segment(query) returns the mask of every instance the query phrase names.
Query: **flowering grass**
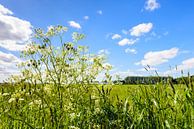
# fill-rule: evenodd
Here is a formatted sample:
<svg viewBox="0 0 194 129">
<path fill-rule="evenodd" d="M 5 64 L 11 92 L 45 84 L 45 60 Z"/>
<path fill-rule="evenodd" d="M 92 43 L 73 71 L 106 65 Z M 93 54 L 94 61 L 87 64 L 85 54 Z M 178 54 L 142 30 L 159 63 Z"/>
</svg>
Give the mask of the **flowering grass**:
<svg viewBox="0 0 194 129">
<path fill-rule="evenodd" d="M 61 106 L 55 94 L 54 86 L 48 85 L 41 92 L 41 86 L 33 87 L 26 83 L 25 85 L 13 86 L 1 86 L 0 101 L 0 128 L 73 128 L 144 128 L 169 128 L 192 129 L 193 125 L 193 85 L 178 85 L 174 86 L 169 84 L 163 85 L 158 84 L 158 85 L 143 86 L 133 85 L 96 86 L 92 86 L 83 94 L 78 92 L 77 87 L 70 92 L 68 89 L 64 90 Z M 43 100 L 41 96 L 44 96 Z"/>
</svg>

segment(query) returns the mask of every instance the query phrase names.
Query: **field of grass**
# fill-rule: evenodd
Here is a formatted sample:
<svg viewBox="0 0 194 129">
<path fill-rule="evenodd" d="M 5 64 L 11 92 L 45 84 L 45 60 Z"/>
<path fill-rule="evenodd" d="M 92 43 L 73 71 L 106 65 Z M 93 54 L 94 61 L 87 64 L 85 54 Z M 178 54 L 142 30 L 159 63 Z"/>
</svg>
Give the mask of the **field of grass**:
<svg viewBox="0 0 194 129">
<path fill-rule="evenodd" d="M 78 41 L 84 38 L 84 35 L 76 32 L 72 34 L 72 42 L 63 42 L 61 35 L 67 31 L 67 28 L 62 26 L 56 26 L 44 33 L 41 29 L 35 29 L 35 41 L 28 45 L 28 49 L 22 52 L 21 57 L 25 61 L 18 65 L 21 74 L 11 77 L 7 84 L 0 85 L 0 129 L 192 129 L 194 124 L 194 95 L 193 97 L 194 88 L 192 80 L 188 77 L 187 81 L 182 81 L 186 84 L 174 85 L 169 79 L 167 83 L 163 84 L 145 85 L 112 85 L 111 76 L 109 73 L 111 66 L 104 62 L 104 56 L 100 55 L 91 55 L 87 53 L 87 47 L 77 45 Z M 104 73 L 106 85 L 104 84 L 95 84 L 97 76 L 101 73 Z M 61 46 L 59 47 L 52 46 L 52 38 L 59 35 Z"/>
<path fill-rule="evenodd" d="M 59 97 L 57 87 L 50 85 L 44 85 L 44 87 L 39 85 L 35 86 L 31 86 L 30 84 L 18 84 L 18 86 L 1 86 L 0 101 L 0 128 L 41 128 L 81 128 L 91 128 L 95 129 L 102 128 L 110 128 L 114 129 L 127 128 L 153 128 L 192 129 L 193 125 L 193 85 L 178 85 L 174 86 L 169 84 L 163 85 L 140 85 L 142 86 L 134 85 L 114 85 L 112 86 L 108 85 L 100 86 L 96 85 L 87 87 L 88 86 L 76 86 L 62 87 L 62 91 Z"/>
</svg>

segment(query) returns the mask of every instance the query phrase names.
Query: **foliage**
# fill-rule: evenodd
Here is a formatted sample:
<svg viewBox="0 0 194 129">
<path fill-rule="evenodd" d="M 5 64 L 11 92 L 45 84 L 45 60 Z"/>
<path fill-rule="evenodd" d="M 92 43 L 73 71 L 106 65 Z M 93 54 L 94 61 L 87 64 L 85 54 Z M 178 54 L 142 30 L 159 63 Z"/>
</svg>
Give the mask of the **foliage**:
<svg viewBox="0 0 194 129">
<path fill-rule="evenodd" d="M 120 81 L 120 84 L 144 84 L 146 85 L 151 84 L 155 84 L 160 83 L 167 84 L 170 79 L 173 83 L 174 84 L 185 84 L 190 82 L 194 82 L 194 76 L 182 77 L 175 78 L 168 76 L 170 77 L 154 76 L 128 76 L 123 80 L 118 80 L 112 81 L 116 84 L 118 84 Z"/>
<path fill-rule="evenodd" d="M 156 84 L 162 82 L 163 83 L 167 83 L 169 79 L 172 79 L 172 77 L 168 77 L 154 76 L 143 77 L 137 76 L 129 76 L 124 79 L 124 84 Z"/>
</svg>

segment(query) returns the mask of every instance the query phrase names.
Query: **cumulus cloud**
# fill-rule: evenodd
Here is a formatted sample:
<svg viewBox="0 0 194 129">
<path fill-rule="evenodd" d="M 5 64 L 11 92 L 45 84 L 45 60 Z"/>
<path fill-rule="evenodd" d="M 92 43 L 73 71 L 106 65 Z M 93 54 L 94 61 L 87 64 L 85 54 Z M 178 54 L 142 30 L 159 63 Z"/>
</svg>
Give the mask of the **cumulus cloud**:
<svg viewBox="0 0 194 129">
<path fill-rule="evenodd" d="M 8 14 L 12 15 L 13 13 L 13 12 L 6 8 L 2 5 L 0 3 L 0 14 Z"/>
<path fill-rule="evenodd" d="M 100 16 L 101 15 L 103 14 L 102 10 L 98 10 L 97 12 Z"/>
<path fill-rule="evenodd" d="M 9 77 L 9 75 L 11 75 L 17 73 L 18 73 L 18 71 L 16 67 L 16 64 L 20 63 L 21 61 L 19 58 L 14 55 L 10 53 L 5 53 L 1 51 L 0 52 L 0 82 L 1 82 L 5 79 Z"/>
<path fill-rule="evenodd" d="M 132 45 L 138 41 L 140 39 L 136 38 L 138 39 L 131 39 L 125 38 L 120 41 L 118 43 L 119 46 Z"/>
<path fill-rule="evenodd" d="M 0 64 L 2 65 L 7 64 L 16 63 L 20 62 L 20 59 L 14 55 L 9 53 L 10 54 L 5 53 L 1 51 L 0 52 Z"/>
<path fill-rule="evenodd" d="M 13 12 L 6 8 L 2 5 L 0 5 L 0 40 L 0 47 L 2 47 L 9 50 L 14 51 L 23 50 L 25 47 L 26 43 L 25 41 L 29 40 L 32 33 L 32 27 L 31 23 L 25 20 L 23 20 L 19 18 L 12 16 L 13 14 Z"/>
<path fill-rule="evenodd" d="M 98 51 L 98 54 L 101 54 L 99 55 L 103 54 L 107 55 L 111 53 L 106 49 L 102 49 Z"/>
<path fill-rule="evenodd" d="M 122 36 L 118 34 L 114 34 L 112 37 L 113 41 L 115 39 L 120 39 L 121 37 Z"/>
<path fill-rule="evenodd" d="M 171 59 L 177 56 L 177 55 L 179 51 L 179 49 L 177 48 L 172 48 L 168 50 L 158 51 L 153 52 L 151 51 L 149 52 L 144 55 L 144 59 L 139 62 L 136 63 L 136 65 L 140 65 L 140 64 L 144 66 L 148 65 L 151 66 L 156 66 L 169 61 L 169 59 Z"/>
<path fill-rule="evenodd" d="M 146 33 L 150 32 L 153 27 L 153 24 L 151 23 L 141 23 L 143 24 L 138 24 L 140 25 L 135 26 L 131 29 L 130 30 L 130 35 L 133 36 L 139 37 L 140 36 Z"/>
<path fill-rule="evenodd" d="M 160 4 L 155 0 L 147 0 L 146 3 L 145 9 L 151 11 L 152 11 L 159 8 L 160 6 Z"/>
<path fill-rule="evenodd" d="M 177 66 L 177 70 L 179 71 L 182 70 L 186 70 L 193 69 L 194 67 L 194 58 L 192 58 L 182 61 L 182 64 Z"/>
<path fill-rule="evenodd" d="M 190 58 L 183 61 L 182 62 L 180 65 L 178 65 L 174 68 L 170 70 L 167 70 L 165 73 L 164 71 L 164 75 L 168 75 L 178 73 L 182 71 L 184 71 L 189 70 L 187 72 L 192 69 L 194 69 L 194 57 L 192 58 Z"/>
<path fill-rule="evenodd" d="M 113 79 L 117 79 L 115 78 L 117 75 L 122 79 L 123 79 L 128 76 L 142 76 L 142 74 L 141 74 L 136 71 L 134 71 L 129 69 L 125 71 L 117 71 L 111 74 L 113 77 Z"/>
<path fill-rule="evenodd" d="M 137 54 L 137 51 L 134 49 L 126 48 L 125 51 L 125 53 L 132 54 Z"/>
<path fill-rule="evenodd" d="M 80 24 L 74 21 L 69 21 L 68 23 L 70 24 L 68 25 L 74 28 L 81 29 L 81 28 Z"/>
</svg>

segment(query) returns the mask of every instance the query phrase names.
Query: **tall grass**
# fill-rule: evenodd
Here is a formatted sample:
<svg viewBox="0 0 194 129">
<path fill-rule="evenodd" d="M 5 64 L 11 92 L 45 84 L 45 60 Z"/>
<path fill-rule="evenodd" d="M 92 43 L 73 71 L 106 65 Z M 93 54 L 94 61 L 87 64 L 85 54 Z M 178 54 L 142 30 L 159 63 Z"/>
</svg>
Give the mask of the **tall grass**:
<svg viewBox="0 0 194 129">
<path fill-rule="evenodd" d="M 193 109 L 194 105 L 193 100 L 193 83 L 182 85 L 174 85 L 169 83 L 165 85 L 160 84 L 147 86 L 138 86 L 134 87 L 130 90 L 131 86 L 128 86 L 129 89 L 124 99 L 120 99 L 119 97 L 122 92 L 112 93 L 115 89 L 122 89 L 123 85 L 117 86 L 100 86 L 92 85 L 87 91 L 83 88 L 79 88 L 76 86 L 64 89 L 62 93 L 62 97 L 60 101 L 57 97 L 57 91 L 53 85 L 45 85 L 44 91 L 41 91 L 41 85 L 33 86 L 29 84 L 18 84 L 18 86 L 13 85 L 7 86 L 1 86 L 0 105 L 0 128 L 73 128 L 124 128 L 122 129 L 129 128 L 155 128 L 160 129 L 160 128 L 183 129 L 192 129 L 193 125 Z"/>
</svg>

